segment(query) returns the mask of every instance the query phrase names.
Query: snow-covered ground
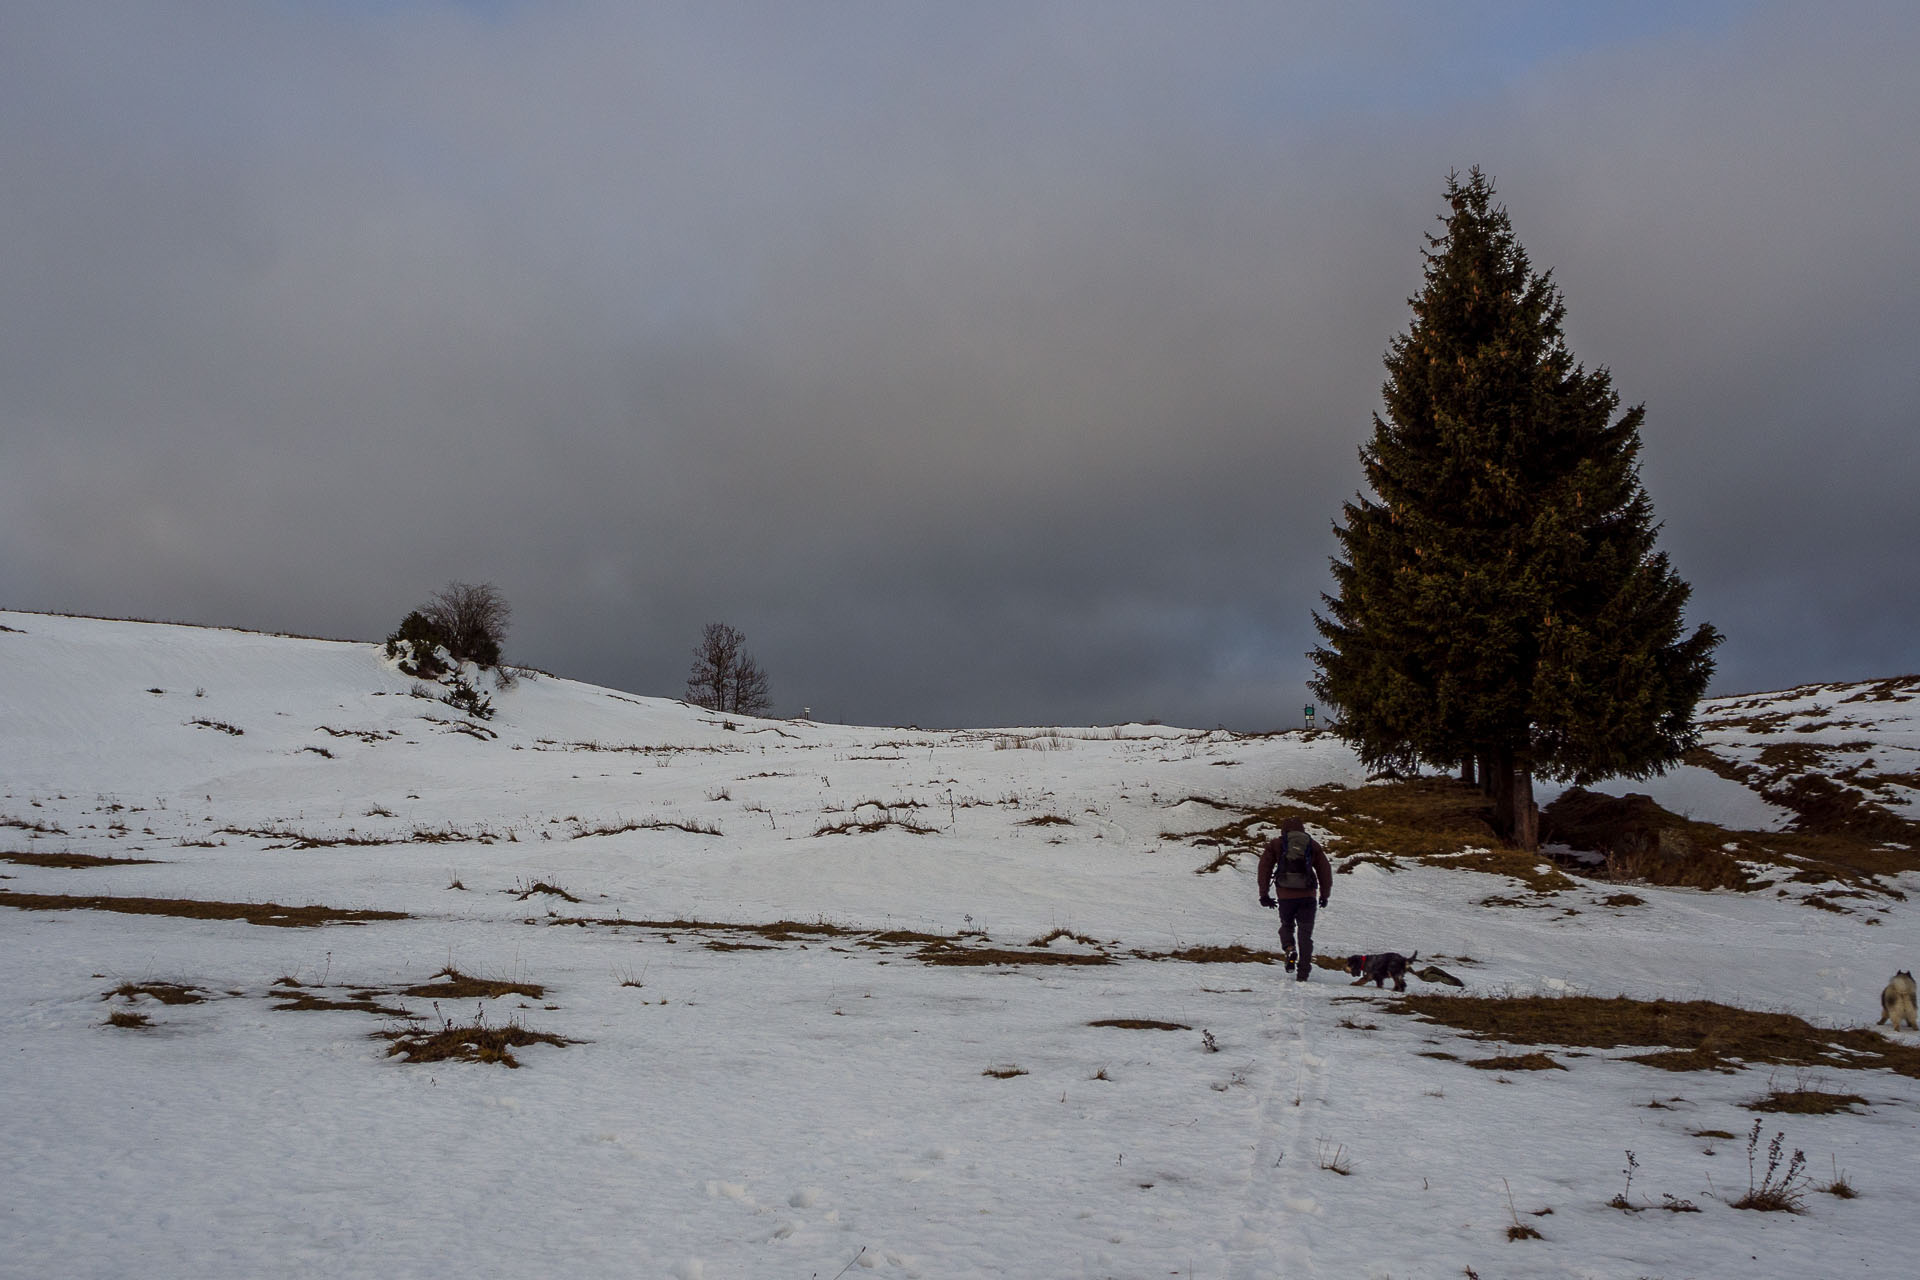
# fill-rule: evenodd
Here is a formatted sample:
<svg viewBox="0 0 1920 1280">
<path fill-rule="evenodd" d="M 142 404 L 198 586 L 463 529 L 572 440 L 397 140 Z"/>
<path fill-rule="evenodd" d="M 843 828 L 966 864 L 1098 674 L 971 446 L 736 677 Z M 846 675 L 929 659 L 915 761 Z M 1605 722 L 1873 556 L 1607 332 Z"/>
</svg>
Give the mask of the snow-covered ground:
<svg viewBox="0 0 1920 1280">
<path fill-rule="evenodd" d="M 1365 781 L 1352 755 L 1329 737 L 1247 737 L 1153 726 L 942 732 L 744 720 L 537 675 L 491 693 L 498 714 L 482 725 L 435 700 L 372 646 L 0 611 L 0 851 L 153 859 L 73 867 L 0 860 L 0 893 L 212 900 L 406 912 L 404 919 L 303 928 L 98 910 L 0 909 L 0 1276 L 489 1276 L 1836 1276 L 1910 1274 L 1907 1233 L 1920 1204 L 1910 1172 L 1920 1081 L 1885 1072 L 1821 1072 L 1821 1087 L 1868 1097 L 1859 1114 L 1763 1117 L 1826 1178 L 1844 1169 L 1859 1199 L 1810 1194 L 1802 1216 L 1732 1210 L 1749 1174 L 1744 1143 L 1694 1134 L 1747 1131 L 1772 1071 L 1676 1074 L 1620 1060 L 1629 1050 L 1557 1055 L 1568 1071 L 1490 1072 L 1422 1053 L 1482 1059 L 1497 1049 L 1386 1009 L 1327 971 L 1297 985 L 1272 966 L 1157 959 L 1188 947 L 1276 945 L 1245 863 L 1203 875 L 1209 854 L 1180 839 L 1298 787 Z M 1719 1000 L 1844 1028 L 1872 1024 L 1887 976 L 1920 960 L 1914 902 L 1890 900 L 1845 916 L 1766 895 L 1635 888 L 1645 906 L 1607 907 L 1611 887 L 1584 883 L 1531 910 L 1478 906 L 1511 882 L 1463 870 L 1361 866 L 1338 878 L 1316 951 L 1419 950 L 1483 993 L 1535 991 Z M 388 1057 L 395 1017 L 349 1010 L 285 1011 L 286 980 L 342 1003 L 362 991 L 431 1022 L 518 1024 L 575 1042 L 516 1049 L 522 1069 Z M 1791 816 L 1716 772 L 1688 768 L 1636 789 L 1697 818 L 1763 830 Z M 899 930 L 1016 951 L 1058 929 L 1045 953 L 1108 963 L 932 965 Z M 1920 741 L 1909 700 L 1849 702 L 1843 730 L 1910 760 Z M 446 969 L 543 987 L 542 995 L 439 1002 L 396 994 Z M 190 1005 L 108 995 L 124 984 L 185 984 L 206 997 Z M 1848 695 L 1796 692 L 1779 708 L 1821 715 Z M 1632 1150 L 1637 1214 L 1612 1209 Z M 722 931 L 786 920 L 845 931 Z M 1108 1019 L 1156 1020 L 1185 1030 L 1090 1025 Z M 146 1014 L 145 1028 L 106 1026 L 112 1011 Z M 1701 1213 L 1660 1212 L 1663 1195 L 1694 1202 Z M 1516 1220 L 1544 1238 L 1508 1241 Z"/>
</svg>

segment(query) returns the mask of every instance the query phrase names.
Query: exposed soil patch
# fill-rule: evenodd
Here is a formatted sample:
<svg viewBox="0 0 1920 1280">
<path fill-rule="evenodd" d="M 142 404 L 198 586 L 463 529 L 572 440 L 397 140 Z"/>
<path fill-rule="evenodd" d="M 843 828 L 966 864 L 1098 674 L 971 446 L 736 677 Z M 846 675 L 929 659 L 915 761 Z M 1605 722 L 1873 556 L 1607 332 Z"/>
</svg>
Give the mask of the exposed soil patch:
<svg viewBox="0 0 1920 1280">
<path fill-rule="evenodd" d="M 1708 1001 L 1643 1001 L 1624 997 L 1485 997 L 1409 994 L 1383 1006 L 1391 1012 L 1413 1014 L 1490 1041 L 1603 1048 L 1630 1046 L 1658 1047 L 1664 1050 L 1627 1059 L 1668 1070 L 1728 1069 L 1760 1063 L 1824 1068 L 1885 1069 L 1920 1079 L 1920 1048 L 1888 1041 L 1872 1031 L 1819 1029 L 1792 1015 L 1742 1009 Z"/>
<path fill-rule="evenodd" d="M 1086 1024 L 1092 1027 L 1104 1027 L 1124 1029 L 1179 1031 L 1189 1031 L 1191 1027 L 1185 1024 L 1147 1019 L 1119 1018 L 1094 1020 Z"/>
<path fill-rule="evenodd" d="M 198 919 L 243 920 L 251 924 L 284 927 L 309 927 L 332 924 L 358 924 L 371 921 L 408 919 L 404 912 L 338 909 L 317 905 L 291 907 L 273 903 L 242 903 L 204 900 L 19 893 L 0 889 L 0 905 L 25 910 L 96 910 L 138 915 L 156 915 Z"/>
<path fill-rule="evenodd" d="M 129 857 L 112 857 L 73 853 L 38 853 L 18 851 L 0 851 L 0 860 L 25 865 L 59 868 L 83 868 L 109 866 L 124 866 L 144 864 L 159 865 L 159 860 Z"/>
</svg>

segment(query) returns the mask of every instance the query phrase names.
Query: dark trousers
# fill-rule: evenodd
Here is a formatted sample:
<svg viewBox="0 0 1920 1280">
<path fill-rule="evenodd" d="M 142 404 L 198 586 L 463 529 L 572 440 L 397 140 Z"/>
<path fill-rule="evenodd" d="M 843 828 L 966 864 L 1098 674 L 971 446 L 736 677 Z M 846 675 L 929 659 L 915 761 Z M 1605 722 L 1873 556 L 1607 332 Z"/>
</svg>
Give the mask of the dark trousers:
<svg viewBox="0 0 1920 1280">
<path fill-rule="evenodd" d="M 1312 968 L 1312 937 L 1316 912 L 1316 902 L 1312 897 L 1295 899 L 1282 898 L 1277 901 L 1280 921 L 1279 934 L 1283 951 L 1296 954 L 1296 975 L 1306 976 Z"/>
</svg>

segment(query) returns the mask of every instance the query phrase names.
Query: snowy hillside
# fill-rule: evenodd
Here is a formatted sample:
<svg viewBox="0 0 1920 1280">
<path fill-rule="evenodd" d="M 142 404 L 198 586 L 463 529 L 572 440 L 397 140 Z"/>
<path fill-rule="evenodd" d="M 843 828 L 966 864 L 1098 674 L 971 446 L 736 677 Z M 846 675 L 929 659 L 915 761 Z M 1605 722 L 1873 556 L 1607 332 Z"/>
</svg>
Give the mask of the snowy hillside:
<svg viewBox="0 0 1920 1280">
<path fill-rule="evenodd" d="M 0 1083 L 9 1137 L 0 1155 L 0 1276 L 976 1276 L 1848 1276 L 1898 1273 L 1920 1197 L 1907 1170 L 1920 1102 L 1920 1036 L 1872 1032 L 1887 977 L 1920 959 L 1910 825 L 1920 814 L 1920 681 L 1822 687 L 1705 704 L 1706 749 L 1666 778 L 1603 788 L 1646 793 L 1745 870 L 1747 893 L 1617 883 L 1473 845 L 1396 846 L 1353 755 L 1329 736 L 1249 736 L 1151 726 L 934 732 L 743 719 L 533 674 L 495 688 L 491 720 L 461 714 L 367 645 L 0 611 Z M 1464 982 L 1453 1007 L 1496 1019 L 1484 1036 L 1431 1000 L 1454 989 L 1416 978 L 1406 996 L 1355 988 L 1329 966 L 1298 985 L 1278 969 L 1273 917 L 1255 903 L 1254 851 L 1281 811 L 1305 812 L 1340 867 L 1315 952 L 1414 951 Z M 1685 1071 L 1642 1062 L 1648 1042 L 1525 1038 L 1529 995 L 1568 995 L 1557 1011 L 1701 1001 L 1805 1020 L 1812 1058 L 1711 1032 Z M 1757 1187 L 1774 1133 L 1809 1159 L 1799 1214 L 1737 1210 L 1758 1119 Z M 432 1058 L 432 1033 L 509 1033 L 517 1066 Z M 1831 1114 L 1752 1112 L 1758 1099 L 1853 1094 Z M 1820 1191 L 1843 1170 L 1856 1199 Z"/>
</svg>

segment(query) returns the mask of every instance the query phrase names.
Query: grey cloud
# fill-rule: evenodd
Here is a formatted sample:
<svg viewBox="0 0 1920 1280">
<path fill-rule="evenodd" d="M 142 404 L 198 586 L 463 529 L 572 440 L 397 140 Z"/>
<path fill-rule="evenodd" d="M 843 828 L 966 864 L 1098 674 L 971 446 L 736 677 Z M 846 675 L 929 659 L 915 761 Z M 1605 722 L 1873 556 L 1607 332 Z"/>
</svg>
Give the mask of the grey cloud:
<svg viewBox="0 0 1920 1280">
<path fill-rule="evenodd" d="M 1486 38 L 1521 10 L 1476 10 L 1436 46 L 1396 22 L 1295 8 L 662 6 L 4 8 L 0 94 L 0 266 L 0 603 L 374 636 L 449 576 L 496 580 L 517 610 L 509 652 L 547 668 L 644 692 L 677 694 L 701 623 L 733 621 L 772 673 L 777 706 L 876 722 L 965 723 L 1146 718 L 1264 728 L 1296 719 L 1338 505 L 1361 483 L 1356 458 L 1447 169 L 1480 162 L 1498 177 L 1524 243 L 1567 289 L 1574 349 L 1650 408 L 1645 471 L 1698 617 L 1727 629 L 1723 684 L 1739 687 L 1891 671 L 1914 621 L 1913 510 L 1914 252 L 1903 232 L 1920 157 L 1906 76 L 1920 23 L 1894 7 L 1815 27 L 1794 9 L 1532 39 L 1519 53 Z"/>
</svg>

